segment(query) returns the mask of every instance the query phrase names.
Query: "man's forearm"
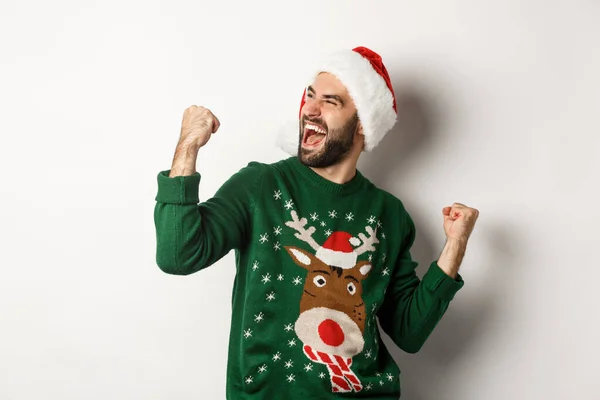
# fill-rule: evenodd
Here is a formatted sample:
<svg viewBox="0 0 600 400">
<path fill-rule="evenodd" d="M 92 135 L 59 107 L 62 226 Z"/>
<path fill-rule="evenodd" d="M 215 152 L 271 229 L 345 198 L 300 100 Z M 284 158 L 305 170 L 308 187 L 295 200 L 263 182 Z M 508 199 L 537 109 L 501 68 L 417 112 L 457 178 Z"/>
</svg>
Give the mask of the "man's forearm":
<svg viewBox="0 0 600 400">
<path fill-rule="evenodd" d="M 176 149 L 169 177 L 184 176 L 190 176 L 196 172 L 196 163 L 197 159 L 198 149 L 192 145 L 179 144 Z"/>
<path fill-rule="evenodd" d="M 438 265 L 449 277 L 456 278 L 466 250 L 467 242 L 453 239 L 448 239 L 438 260 Z"/>
</svg>

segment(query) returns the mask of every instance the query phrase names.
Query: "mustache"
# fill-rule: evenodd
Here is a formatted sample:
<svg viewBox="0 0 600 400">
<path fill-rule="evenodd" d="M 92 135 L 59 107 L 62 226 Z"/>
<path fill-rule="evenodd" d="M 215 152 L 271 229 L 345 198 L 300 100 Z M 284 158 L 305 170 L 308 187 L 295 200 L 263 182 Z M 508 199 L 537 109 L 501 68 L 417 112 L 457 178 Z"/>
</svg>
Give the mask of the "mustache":
<svg viewBox="0 0 600 400">
<path fill-rule="evenodd" d="M 309 119 L 308 117 L 304 116 L 301 119 L 303 127 L 308 121 L 308 123 L 312 123 L 320 126 L 327 130 L 328 130 L 327 124 L 320 118 Z"/>
</svg>

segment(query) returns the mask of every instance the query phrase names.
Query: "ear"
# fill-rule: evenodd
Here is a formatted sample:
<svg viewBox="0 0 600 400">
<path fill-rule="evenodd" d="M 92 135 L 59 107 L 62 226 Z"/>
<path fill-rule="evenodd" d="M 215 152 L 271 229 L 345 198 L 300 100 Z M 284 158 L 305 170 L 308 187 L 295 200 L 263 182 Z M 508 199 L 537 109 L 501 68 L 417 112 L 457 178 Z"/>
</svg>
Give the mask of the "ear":
<svg viewBox="0 0 600 400">
<path fill-rule="evenodd" d="M 372 269 L 372 263 L 369 261 L 359 261 L 354 268 L 358 270 L 363 279 L 365 279 L 371 271 Z"/>
<path fill-rule="evenodd" d="M 359 135 L 363 135 L 364 137 L 364 132 L 362 124 L 359 120 L 357 128 L 357 132 Z"/>
<path fill-rule="evenodd" d="M 359 120 L 357 127 L 355 135 L 355 140 L 359 140 L 362 142 L 361 145 L 361 151 L 364 151 L 366 144 L 363 127 L 360 121 Z"/>
<path fill-rule="evenodd" d="M 283 246 L 287 251 L 296 264 L 308 270 L 309 268 L 314 266 L 320 262 L 314 255 L 304 250 L 297 247 L 291 246 Z"/>
</svg>

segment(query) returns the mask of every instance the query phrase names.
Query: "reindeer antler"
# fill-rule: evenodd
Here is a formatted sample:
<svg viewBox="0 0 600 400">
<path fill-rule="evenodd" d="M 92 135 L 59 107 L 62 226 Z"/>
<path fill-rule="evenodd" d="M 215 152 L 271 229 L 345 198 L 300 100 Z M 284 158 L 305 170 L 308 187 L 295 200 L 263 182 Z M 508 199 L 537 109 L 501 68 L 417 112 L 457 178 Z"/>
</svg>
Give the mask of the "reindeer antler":
<svg viewBox="0 0 600 400">
<path fill-rule="evenodd" d="M 299 219 L 297 214 L 295 210 L 291 210 L 291 214 L 293 221 L 289 221 L 285 222 L 286 225 L 298 231 L 299 232 L 294 235 L 301 240 L 309 244 L 315 251 L 319 249 L 320 245 L 312 238 L 312 234 L 315 232 L 316 228 L 314 227 L 309 227 L 305 230 L 305 226 L 308 222 L 306 218 Z"/>
<path fill-rule="evenodd" d="M 362 243 L 359 247 L 357 247 L 354 251 L 359 255 L 363 254 L 368 251 L 375 251 L 375 247 L 372 245 L 379 243 L 379 241 L 376 236 L 377 227 L 374 231 L 371 226 L 366 226 L 366 230 L 370 237 L 366 237 L 362 232 L 358 235 Z"/>
</svg>

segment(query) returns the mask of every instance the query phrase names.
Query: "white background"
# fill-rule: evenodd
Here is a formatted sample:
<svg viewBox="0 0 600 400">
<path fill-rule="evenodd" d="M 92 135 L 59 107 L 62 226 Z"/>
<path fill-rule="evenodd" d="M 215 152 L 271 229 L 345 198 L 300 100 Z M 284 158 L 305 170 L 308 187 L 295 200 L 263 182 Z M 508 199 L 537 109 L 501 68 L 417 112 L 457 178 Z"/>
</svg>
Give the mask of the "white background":
<svg viewBox="0 0 600 400">
<path fill-rule="evenodd" d="M 201 199 L 207 199 L 232 174 L 252 160 L 271 162 L 287 156 L 274 146 L 276 128 L 296 116 L 307 70 L 317 56 L 341 48 L 365 45 L 382 54 L 400 100 L 400 122 L 373 154 L 364 154 L 359 166 L 365 175 L 403 200 L 414 218 L 419 232 L 414 250 L 421 275 L 443 246 L 441 208 L 458 200 L 481 210 L 461 271 L 467 283 L 422 351 L 410 356 L 393 349 L 402 370 L 403 400 L 600 399 L 599 223 L 600 141 L 600 3 L 592 0 L 419 1 L 184 1 L 1 1 L 0 6 L 0 164 L 2 175 L 0 190 L 0 399 L 223 399 L 234 262 L 232 253 L 209 269 L 185 278 L 163 274 L 155 264 L 153 212 L 157 172 L 169 168 L 185 107 L 194 104 L 210 107 L 223 125 L 200 155 Z"/>
</svg>

